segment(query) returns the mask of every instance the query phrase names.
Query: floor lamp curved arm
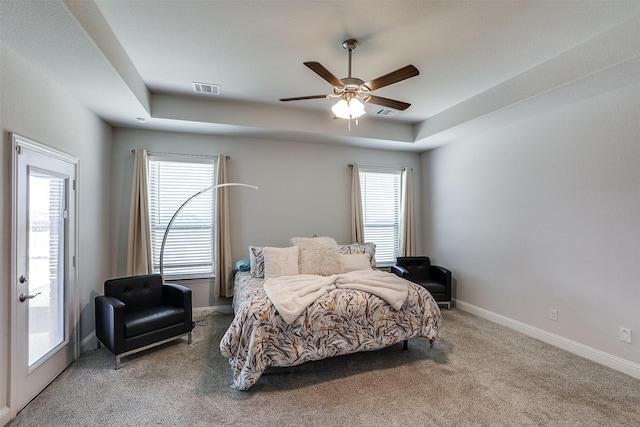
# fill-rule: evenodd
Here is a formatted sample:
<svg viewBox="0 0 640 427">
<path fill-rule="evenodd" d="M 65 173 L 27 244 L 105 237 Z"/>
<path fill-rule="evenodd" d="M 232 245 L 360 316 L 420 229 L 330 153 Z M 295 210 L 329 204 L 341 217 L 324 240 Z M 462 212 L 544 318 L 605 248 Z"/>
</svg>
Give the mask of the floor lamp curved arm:
<svg viewBox="0 0 640 427">
<path fill-rule="evenodd" d="M 163 266 L 163 260 L 165 247 L 167 238 L 170 230 L 174 221 L 185 206 L 192 200 L 198 196 L 208 191 L 218 188 L 230 186 L 240 186 L 258 189 L 258 187 L 253 185 L 238 183 L 224 183 L 210 186 L 196 193 L 187 199 L 176 211 L 171 218 L 164 233 L 160 251 L 159 262 L 160 273 L 164 281 Z"/>
</svg>

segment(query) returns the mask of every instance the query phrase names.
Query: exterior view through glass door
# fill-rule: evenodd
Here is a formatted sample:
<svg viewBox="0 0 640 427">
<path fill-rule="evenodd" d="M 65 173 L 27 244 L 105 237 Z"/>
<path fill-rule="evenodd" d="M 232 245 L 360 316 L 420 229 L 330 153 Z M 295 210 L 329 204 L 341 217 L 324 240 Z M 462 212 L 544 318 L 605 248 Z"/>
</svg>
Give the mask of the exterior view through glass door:
<svg viewBox="0 0 640 427">
<path fill-rule="evenodd" d="M 28 304 L 28 365 L 31 369 L 43 356 L 63 342 L 65 337 L 64 324 L 64 263 L 60 262 L 65 248 L 64 218 L 66 209 L 65 178 L 52 175 L 46 171 L 29 168 L 28 175 L 28 223 L 27 227 L 28 239 L 27 273 L 28 283 L 23 275 L 19 280 L 25 280 L 28 294 L 22 293 L 19 298 L 20 302 L 31 299 Z"/>
<path fill-rule="evenodd" d="M 21 409 L 73 361 L 76 352 L 73 325 L 75 321 L 74 299 L 75 269 L 73 264 L 75 249 L 75 187 L 76 161 L 63 154 L 55 152 L 23 138 L 14 135 L 14 186 L 13 201 L 14 220 L 13 241 L 15 245 L 14 264 L 14 304 L 12 310 L 11 375 L 11 408 L 13 416 Z"/>
</svg>

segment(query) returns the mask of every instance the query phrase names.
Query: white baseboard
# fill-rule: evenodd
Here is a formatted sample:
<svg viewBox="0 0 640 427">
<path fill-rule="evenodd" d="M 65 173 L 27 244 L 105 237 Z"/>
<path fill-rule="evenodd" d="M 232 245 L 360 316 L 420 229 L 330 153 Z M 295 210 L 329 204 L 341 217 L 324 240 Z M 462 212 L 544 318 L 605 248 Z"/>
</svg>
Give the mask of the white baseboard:
<svg viewBox="0 0 640 427">
<path fill-rule="evenodd" d="M 80 342 L 80 354 L 82 354 L 88 351 L 93 350 L 97 348 L 97 340 L 96 336 L 95 331 L 92 331 L 91 333 Z"/>
<path fill-rule="evenodd" d="M 517 331 L 534 338 L 590 360 L 608 367 L 624 373 L 635 378 L 640 379 L 640 364 L 638 364 L 577 342 L 510 318 L 498 314 L 460 300 L 455 300 L 455 306 L 463 311 L 467 312 Z"/>
<path fill-rule="evenodd" d="M 0 408 L 0 426 L 4 426 L 8 424 L 11 419 L 11 412 L 9 407 L 2 407 L 4 408 Z"/>
</svg>

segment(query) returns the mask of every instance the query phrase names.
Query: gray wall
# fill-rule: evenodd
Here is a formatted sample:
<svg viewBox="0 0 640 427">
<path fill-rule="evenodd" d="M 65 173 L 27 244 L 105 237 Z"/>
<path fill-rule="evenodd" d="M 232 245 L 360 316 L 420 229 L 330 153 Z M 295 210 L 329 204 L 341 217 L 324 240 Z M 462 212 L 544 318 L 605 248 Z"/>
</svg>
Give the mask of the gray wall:
<svg viewBox="0 0 640 427">
<path fill-rule="evenodd" d="M 78 192 L 78 212 L 79 234 L 78 257 L 79 294 L 81 315 L 79 327 L 81 340 L 93 331 L 93 295 L 100 290 L 105 277 L 110 275 L 112 249 L 108 221 L 108 202 L 105 197 L 111 176 L 110 159 L 111 128 L 73 98 L 31 67 L 2 44 L 1 51 L 0 97 L 1 101 L 0 122 L 2 149 L 0 153 L 2 200 L 2 219 L 0 229 L 0 425 L 3 421 L 2 410 L 8 403 L 9 351 L 9 325 L 11 308 L 10 291 L 15 281 L 10 276 L 11 242 L 11 137 L 9 133 L 13 132 L 67 153 L 79 159 Z"/>
<path fill-rule="evenodd" d="M 409 167 L 414 169 L 414 197 L 420 196 L 419 154 L 345 147 L 336 145 L 289 142 L 124 129 L 116 129 L 114 133 L 113 191 L 116 244 L 118 274 L 124 274 L 126 267 L 127 230 L 133 159 L 132 148 L 144 148 L 153 152 L 161 152 L 218 155 L 225 154 L 231 157 L 228 163 L 228 180 L 260 186 L 259 190 L 240 188 L 230 188 L 232 256 L 234 261 L 248 257 L 248 245 L 290 246 L 290 237 L 320 235 L 332 236 L 340 243 L 350 243 L 350 162 L 365 165 Z M 194 290 L 194 305 L 201 307 L 215 304 L 199 284 L 182 282 Z M 416 202 L 416 217 L 421 217 L 421 205 Z M 418 239 L 418 251 L 422 241 Z"/>
<path fill-rule="evenodd" d="M 640 127 L 638 123 L 639 85 L 618 90 L 423 154 L 421 159 L 424 182 L 424 210 L 423 225 L 429 252 L 440 263 L 451 269 L 457 281 L 457 298 L 470 308 L 477 307 L 635 363 L 640 363 L 640 223 Z M 619 326 L 630 327 L 635 333 L 633 345 L 619 341 Z M 558 309 L 558 321 L 549 321 L 549 308 Z"/>
</svg>

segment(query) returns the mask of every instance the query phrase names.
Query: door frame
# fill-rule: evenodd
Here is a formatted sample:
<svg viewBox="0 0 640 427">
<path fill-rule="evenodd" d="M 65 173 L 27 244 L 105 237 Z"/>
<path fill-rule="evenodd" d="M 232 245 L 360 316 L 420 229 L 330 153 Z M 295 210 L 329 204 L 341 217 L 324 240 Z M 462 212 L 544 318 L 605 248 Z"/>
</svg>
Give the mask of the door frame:
<svg viewBox="0 0 640 427">
<path fill-rule="evenodd" d="M 17 342 L 18 327 L 17 323 L 18 309 L 17 305 L 18 295 L 16 283 L 18 276 L 18 231 L 17 227 L 18 205 L 18 161 L 20 150 L 24 148 L 73 164 L 75 169 L 75 184 L 73 211 L 74 220 L 72 225 L 73 229 L 73 242 L 75 253 L 69 254 L 70 259 L 67 264 L 74 267 L 70 271 L 71 282 L 68 287 L 68 294 L 69 302 L 67 306 L 69 311 L 69 339 L 73 349 L 73 360 L 76 361 L 79 357 L 79 310 L 80 304 L 78 288 L 78 255 L 79 231 L 78 222 L 79 201 L 78 190 L 79 160 L 72 156 L 63 152 L 14 133 L 11 133 L 12 164 L 11 179 L 12 184 L 11 197 L 11 255 L 10 306 L 10 342 L 8 356 L 10 371 L 15 364 L 13 347 Z M 12 383 L 12 375 L 8 376 L 8 399 L 12 420 L 21 408 L 16 408 L 13 395 L 14 387 Z"/>
</svg>

